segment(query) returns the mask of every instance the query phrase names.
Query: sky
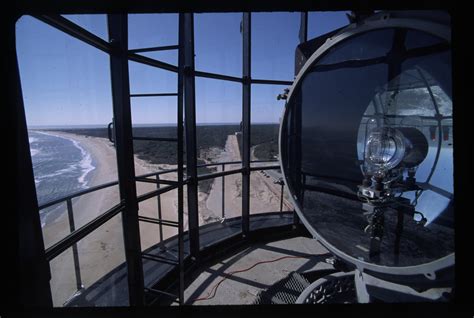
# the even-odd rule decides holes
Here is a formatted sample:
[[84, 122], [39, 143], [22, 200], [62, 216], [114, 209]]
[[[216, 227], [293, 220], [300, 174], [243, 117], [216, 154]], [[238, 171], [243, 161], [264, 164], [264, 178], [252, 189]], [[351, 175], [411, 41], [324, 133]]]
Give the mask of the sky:
[[[64, 33], [30, 16], [22, 16], [16, 24], [17, 53], [26, 115], [28, 126], [42, 126], [105, 125], [112, 120], [112, 106], [109, 59], [107, 54]], [[293, 81], [294, 76], [294, 53], [299, 41], [300, 13], [279, 12], [275, 13], [252, 13], [251, 56], [252, 78]], [[240, 31], [241, 13], [208, 13], [194, 15], [195, 41], [195, 65], [197, 70], [242, 77], [242, 40]], [[196, 123], [239, 123], [241, 119], [242, 85], [239, 83], [196, 77]], [[178, 14], [134, 14], [129, 16], [129, 49], [178, 44]], [[132, 124], [176, 124], [177, 97], [143, 97], [131, 99]], [[172, 93], [177, 91], [177, 77], [174, 73], [129, 61], [130, 93]], [[251, 119], [253, 123], [278, 123], [285, 103], [276, 99], [286, 86], [253, 84], [251, 92]], [[323, 34], [348, 23], [344, 12], [310, 12], [308, 20], [308, 39]], [[106, 15], [90, 15], [65, 15], [63, 16], [105, 40], [108, 40]], [[141, 54], [172, 64], [177, 64], [177, 50], [172, 51], [150, 52]]]

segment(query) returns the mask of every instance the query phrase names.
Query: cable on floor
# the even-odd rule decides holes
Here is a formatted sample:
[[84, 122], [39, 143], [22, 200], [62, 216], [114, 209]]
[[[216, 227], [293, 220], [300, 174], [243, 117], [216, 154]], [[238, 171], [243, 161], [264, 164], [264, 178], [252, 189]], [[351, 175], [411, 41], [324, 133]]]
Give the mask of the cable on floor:
[[[271, 260], [264, 261], [260, 261], [245, 269], [233, 271], [229, 273], [224, 273], [223, 275], [229, 276], [238, 273], [245, 272], [253, 268], [258, 265], [268, 263], [270, 263], [290, 258], [305, 258], [301, 256], [284, 256], [279, 258]], [[229, 277], [223, 277], [218, 283], [213, 286], [211, 290], [206, 297], [203, 297], [195, 299], [194, 302], [206, 300], [209, 300], [215, 297], [217, 292], [217, 289], [222, 282], [228, 278]]]

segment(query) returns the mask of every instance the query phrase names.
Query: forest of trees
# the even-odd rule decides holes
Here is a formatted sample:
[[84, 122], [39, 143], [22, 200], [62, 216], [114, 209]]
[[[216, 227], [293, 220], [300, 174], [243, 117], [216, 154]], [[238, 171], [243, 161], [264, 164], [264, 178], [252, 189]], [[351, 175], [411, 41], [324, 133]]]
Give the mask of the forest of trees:
[[[177, 142], [163, 141], [134, 140], [134, 153], [141, 159], [154, 164], [177, 164]], [[278, 124], [253, 124], [251, 127], [251, 146], [255, 147], [254, 153], [257, 158], [262, 160], [275, 159], [278, 153]], [[236, 124], [224, 124], [220, 125], [198, 125], [196, 128], [196, 144], [198, 155], [204, 150], [215, 147], [216, 148], [224, 149], [228, 134], [229, 135], [240, 131], [240, 125]], [[133, 133], [134, 137], [149, 137], [176, 138], [177, 134], [177, 127], [159, 126], [154, 127], [133, 127]], [[108, 138], [107, 128], [93, 128], [61, 129], [61, 131], [95, 137]], [[199, 184], [201, 191], [208, 193], [213, 181], [212, 179], [203, 181]], [[217, 170], [213, 167], [203, 167], [198, 170], [198, 174], [207, 174]], [[198, 158], [198, 164], [205, 164], [204, 159], [211, 162], [215, 158]], [[186, 162], [186, 155], [183, 160]]]

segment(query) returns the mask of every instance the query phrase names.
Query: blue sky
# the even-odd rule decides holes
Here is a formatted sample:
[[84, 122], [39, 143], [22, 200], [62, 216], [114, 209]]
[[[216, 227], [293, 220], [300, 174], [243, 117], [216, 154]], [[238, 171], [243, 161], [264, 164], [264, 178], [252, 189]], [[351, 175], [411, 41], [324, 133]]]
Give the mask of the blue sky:
[[[109, 61], [108, 55], [29, 16], [23, 16], [16, 24], [17, 49], [27, 121], [29, 126], [50, 125], [104, 125], [111, 121], [112, 113]], [[265, 79], [292, 80], [294, 75], [294, 51], [298, 43], [299, 13], [252, 13], [252, 78]], [[242, 71], [242, 41], [240, 31], [241, 13], [195, 14], [195, 62], [197, 70], [240, 76]], [[241, 84], [211, 79], [196, 78], [196, 114], [198, 123], [241, 122]], [[178, 44], [178, 14], [129, 14], [129, 49], [136, 48]], [[131, 93], [176, 92], [176, 74], [136, 63], [129, 62]], [[132, 98], [132, 124], [176, 123], [176, 97], [160, 97], [156, 98]], [[282, 101], [277, 101], [276, 97], [286, 87], [279, 85], [252, 85], [252, 122], [278, 122], [284, 105]], [[309, 39], [348, 23], [344, 12], [310, 12], [309, 17]], [[105, 15], [69, 15], [64, 16], [107, 41], [107, 23]], [[177, 51], [161, 51], [142, 54], [173, 64], [177, 63]]]

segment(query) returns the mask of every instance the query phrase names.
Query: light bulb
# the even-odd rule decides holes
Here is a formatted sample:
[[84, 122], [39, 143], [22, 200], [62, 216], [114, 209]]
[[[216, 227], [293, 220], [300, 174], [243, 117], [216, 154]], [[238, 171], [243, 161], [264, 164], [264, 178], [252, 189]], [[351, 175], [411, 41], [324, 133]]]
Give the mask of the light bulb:
[[380, 176], [386, 174], [386, 172], [394, 168], [403, 160], [405, 149], [404, 136], [396, 129], [385, 127], [381, 127], [371, 130], [367, 138], [366, 143], [365, 162], [372, 174]]

